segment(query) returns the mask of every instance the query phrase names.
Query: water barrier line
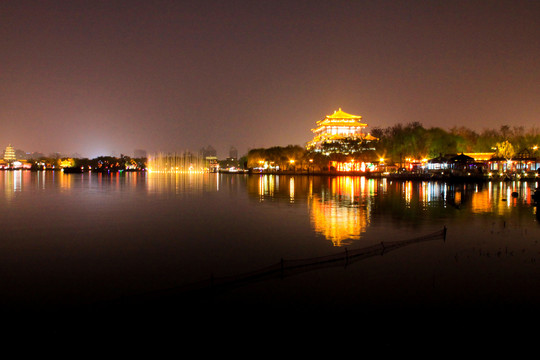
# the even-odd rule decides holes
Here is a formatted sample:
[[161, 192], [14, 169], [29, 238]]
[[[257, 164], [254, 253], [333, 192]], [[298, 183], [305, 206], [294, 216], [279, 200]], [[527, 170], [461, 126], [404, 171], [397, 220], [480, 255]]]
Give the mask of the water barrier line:
[[[130, 297], [132, 301], [142, 300], [167, 296], [177, 298], [187, 295], [202, 294], [211, 295], [216, 293], [252, 283], [270, 279], [283, 278], [314, 270], [336, 266], [347, 266], [357, 261], [375, 256], [379, 256], [402, 247], [417, 243], [439, 239], [446, 240], [447, 229], [445, 225], [442, 230], [419, 237], [406, 240], [385, 242], [359, 249], [351, 250], [345, 248], [344, 252], [336, 254], [313, 258], [293, 260], [287, 260], [281, 259], [279, 263], [254, 271], [239, 275], [217, 278], [212, 275], [210, 279], [184, 286], [142, 294], [134, 297]], [[124, 301], [129, 300], [124, 297]]]

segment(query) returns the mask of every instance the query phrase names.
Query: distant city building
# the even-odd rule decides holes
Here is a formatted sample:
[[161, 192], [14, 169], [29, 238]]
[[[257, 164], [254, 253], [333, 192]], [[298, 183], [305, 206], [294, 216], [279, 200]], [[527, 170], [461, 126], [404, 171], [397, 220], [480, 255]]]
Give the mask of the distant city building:
[[28, 155], [29, 160], [30, 159], [34, 159], [36, 160], [38, 159], [45, 158], [45, 154], [40, 152], [34, 152]]
[[10, 145], [7, 146], [4, 152], [4, 160], [9, 163], [17, 160], [15, 152], [15, 149]]
[[231, 146], [229, 152], [229, 158], [234, 159], [238, 159], [238, 153], [237, 149], [233, 146]]
[[147, 153], [146, 150], [140, 149], [135, 149], [134, 154], [134, 158], [145, 158], [147, 157]]
[[212, 158], [217, 157], [217, 151], [210, 145], [207, 146], [207, 147], [200, 149], [200, 153], [203, 158]]
[[219, 166], [222, 170], [223, 169], [240, 168], [240, 164], [237, 158], [234, 158], [230, 157], [223, 160], [221, 160]]
[[216, 156], [206, 156], [204, 159], [204, 166], [205, 170], [207, 170], [211, 172], [217, 172], [219, 169], [219, 162]]
[[24, 160], [28, 159], [28, 156], [29, 154], [22, 150], [18, 149], [15, 150], [15, 155], [18, 160]]

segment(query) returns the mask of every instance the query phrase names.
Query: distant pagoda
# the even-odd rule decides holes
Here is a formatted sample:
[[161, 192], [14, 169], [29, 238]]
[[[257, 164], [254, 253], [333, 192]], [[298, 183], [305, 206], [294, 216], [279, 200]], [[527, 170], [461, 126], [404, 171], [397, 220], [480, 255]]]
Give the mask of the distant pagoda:
[[4, 152], [4, 160], [9, 163], [16, 161], [15, 149], [10, 145], [7, 146]]
[[308, 150], [317, 150], [322, 143], [339, 142], [346, 140], [377, 140], [369, 134], [365, 135], [364, 130], [367, 126], [367, 124], [362, 122], [362, 116], [349, 114], [340, 109], [330, 115], [326, 115], [324, 119], [317, 121], [316, 126], [312, 131], [314, 134], [314, 138], [305, 145]]

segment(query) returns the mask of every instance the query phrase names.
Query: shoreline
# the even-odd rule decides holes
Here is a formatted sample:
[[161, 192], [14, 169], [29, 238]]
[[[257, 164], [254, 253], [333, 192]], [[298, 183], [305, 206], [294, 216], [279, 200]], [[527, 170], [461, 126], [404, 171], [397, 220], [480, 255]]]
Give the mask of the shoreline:
[[[241, 175], [269, 175], [302, 176], [327, 176], [331, 177], [340, 176], [358, 176], [370, 179], [382, 179], [412, 181], [435, 181], [478, 182], [501, 181], [540, 181], [540, 174], [536, 173], [522, 174], [477, 174], [463, 175], [459, 174], [421, 173], [407, 173], [409, 172], [397, 173], [360, 172], [320, 171], [294, 171], [290, 170], [272, 171], [255, 171], [251, 170], [241, 171], [234, 171], [221, 170], [211, 173]], [[144, 169], [137, 170], [131, 169], [108, 170], [87, 169], [76, 171], [65, 171], [65, 169], [0, 169], [0, 171], [19, 171], [40, 172], [44, 171], [49, 172], [63, 172], [67, 174], [98, 173], [129, 173], [133, 172], [142, 173], [149, 173]]]
[[[299, 175], [306, 176], [361, 176], [372, 179], [404, 180], [431, 181], [487, 182], [490, 181], [540, 181], [540, 174], [536, 173], [532, 174], [505, 174], [501, 175], [497, 174], [477, 174], [463, 175], [459, 174], [413, 173], [388, 173], [352, 172], [329, 171], [311, 172], [285, 171], [250, 171], [246, 172], [240, 172], [237, 174], [264, 175]], [[233, 174], [233, 172], [227, 172], [223, 171], [222, 173], [229, 173]]]

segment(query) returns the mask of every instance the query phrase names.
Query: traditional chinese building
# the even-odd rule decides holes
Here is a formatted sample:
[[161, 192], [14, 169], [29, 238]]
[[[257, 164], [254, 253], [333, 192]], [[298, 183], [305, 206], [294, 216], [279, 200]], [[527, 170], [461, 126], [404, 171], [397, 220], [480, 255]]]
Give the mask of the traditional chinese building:
[[521, 172], [540, 171], [540, 160], [526, 148], [518, 153], [511, 159], [507, 159], [503, 157], [499, 156], [495, 154], [488, 162], [489, 170], [493, 171], [502, 172]]
[[339, 159], [332, 159], [329, 163], [327, 167], [331, 170], [342, 172], [362, 172], [375, 170], [373, 165], [369, 159], [371, 158], [375, 149], [370, 144], [370, 142], [379, 140], [368, 133], [365, 135], [365, 129], [368, 125], [362, 121], [362, 116], [349, 114], [340, 109], [320, 120], [316, 122], [316, 126], [312, 131], [314, 134], [314, 138], [306, 144], [306, 150], [320, 153], [326, 156], [334, 154], [345, 158]]
[[4, 152], [4, 160], [9, 163], [10, 163], [16, 160], [16, 156], [14, 148], [10, 145], [7, 146]]
[[340, 142], [346, 140], [360, 140], [365, 138], [364, 131], [368, 124], [362, 122], [362, 116], [349, 114], [340, 109], [336, 111], [332, 115], [327, 115], [324, 119], [317, 121], [316, 126], [312, 131], [314, 134], [314, 139], [307, 143], [306, 148], [311, 150], [320, 148], [323, 143]]

